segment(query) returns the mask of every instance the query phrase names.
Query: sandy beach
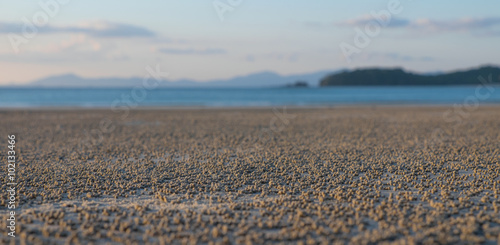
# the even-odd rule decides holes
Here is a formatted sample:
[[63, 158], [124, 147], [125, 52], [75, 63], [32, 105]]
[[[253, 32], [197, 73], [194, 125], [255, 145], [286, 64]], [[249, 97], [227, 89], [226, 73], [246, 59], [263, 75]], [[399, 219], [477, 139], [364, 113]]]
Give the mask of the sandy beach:
[[[6, 199], [1, 200], [0, 243], [49, 244], [351, 244], [480, 244], [500, 244], [500, 106], [455, 109], [451, 107], [394, 107], [368, 106], [336, 108], [188, 109], [156, 109], [126, 111], [96, 110], [0, 110], [0, 160], [7, 162], [7, 135], [15, 135], [18, 164], [16, 174], [17, 181], [16, 238], [7, 237], [8, 215]], [[2, 190], [7, 190], [7, 167], [2, 165]]]

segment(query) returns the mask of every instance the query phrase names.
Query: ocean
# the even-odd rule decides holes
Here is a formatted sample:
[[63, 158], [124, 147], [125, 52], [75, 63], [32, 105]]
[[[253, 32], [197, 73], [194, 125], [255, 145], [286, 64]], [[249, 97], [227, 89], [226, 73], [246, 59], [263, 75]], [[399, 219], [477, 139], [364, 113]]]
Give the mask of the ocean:
[[479, 104], [500, 104], [500, 86], [485, 87], [481, 86], [462, 86], [452, 87], [446, 86], [440, 87], [434, 86], [432, 87], [345, 87], [311, 88], [256, 88], [252, 89], [232, 88], [164, 88], [149, 90], [137, 90], [122, 88], [77, 89], [61, 88], [0, 88], [0, 108], [33, 108], [58, 107], [104, 108], [108, 107], [126, 105], [133, 108], [138, 107], [261, 107], [284, 106], [305, 106], [370, 105], [441, 105], [464, 104], [474, 105]]

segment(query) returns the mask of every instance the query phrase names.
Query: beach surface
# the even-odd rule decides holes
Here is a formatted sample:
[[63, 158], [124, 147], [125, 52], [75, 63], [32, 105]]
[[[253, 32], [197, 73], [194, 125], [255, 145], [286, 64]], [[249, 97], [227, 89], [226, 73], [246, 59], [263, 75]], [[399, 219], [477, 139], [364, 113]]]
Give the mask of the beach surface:
[[[500, 106], [464, 107], [392, 107], [368, 106], [364, 107], [322, 108], [201, 109], [93, 110], [0, 110], [0, 160], [7, 165], [7, 135], [16, 135], [17, 178], [16, 238], [8, 236], [7, 190], [1, 195], [0, 244], [51, 244], [359, 244], [379, 243], [384, 244], [500, 244]], [[2, 191], [7, 189], [7, 166], [2, 166]]]

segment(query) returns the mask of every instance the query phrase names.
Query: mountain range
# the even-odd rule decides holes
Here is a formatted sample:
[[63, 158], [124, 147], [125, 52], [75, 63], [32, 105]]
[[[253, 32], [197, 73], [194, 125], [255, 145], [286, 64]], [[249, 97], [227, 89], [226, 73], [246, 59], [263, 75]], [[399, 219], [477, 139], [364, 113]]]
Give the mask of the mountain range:
[[[318, 86], [318, 81], [329, 74], [335, 73], [336, 71], [320, 71], [304, 74], [283, 76], [273, 72], [261, 72], [243, 76], [238, 76], [230, 79], [214, 80], [202, 82], [186, 79], [173, 81], [167, 80], [160, 82], [160, 87], [172, 87], [187, 88], [198, 87], [202, 88], [207, 87], [249, 88], [262, 87], [283, 87], [287, 85], [295, 83], [297, 81], [303, 81], [307, 82], [309, 86]], [[126, 78], [118, 78], [114, 77], [104, 78], [85, 78], [72, 74], [65, 74], [63, 75], [52, 76], [31, 82], [25, 86], [32, 87], [87, 88], [124, 87], [133, 87], [142, 84], [143, 78], [138, 77]]]
[[[195, 88], [248, 88], [271, 87], [293, 87], [297, 84], [305, 85], [306, 84], [311, 87], [324, 86], [418, 86], [423, 85], [427, 86], [432, 85], [470, 85], [479, 84], [483, 82], [477, 78], [481, 76], [487, 79], [489, 75], [492, 75], [492, 83], [500, 83], [500, 67], [492, 66], [482, 66], [482, 67], [450, 72], [443, 72], [415, 73], [406, 71], [401, 68], [367, 68], [352, 70], [342, 69], [338, 70], [322, 71], [293, 75], [281, 75], [270, 71], [256, 73], [225, 79], [213, 80], [202, 82], [188, 79], [176, 80], [165, 80], [160, 82], [160, 87]], [[85, 78], [72, 74], [64, 74], [44, 78], [28, 83], [22, 87], [35, 88], [125, 88], [137, 86], [142, 84], [143, 78], [139, 77], [123, 78], [112, 77], [104, 78]]]

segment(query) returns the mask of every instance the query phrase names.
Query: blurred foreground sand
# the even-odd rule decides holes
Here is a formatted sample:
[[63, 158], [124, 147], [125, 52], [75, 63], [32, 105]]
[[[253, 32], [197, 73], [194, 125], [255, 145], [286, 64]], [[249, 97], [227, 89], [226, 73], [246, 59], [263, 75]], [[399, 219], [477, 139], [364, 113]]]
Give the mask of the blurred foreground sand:
[[[277, 243], [328, 244], [349, 242], [354, 244], [379, 243], [482, 243], [497, 244], [500, 234], [500, 107], [491, 106], [465, 111], [452, 111], [444, 107], [367, 107], [311, 109], [243, 109], [137, 110], [127, 115], [107, 110], [80, 110], [0, 111], [0, 136], [5, 147], [0, 145], [0, 159], [6, 160], [8, 134], [16, 134], [20, 163], [17, 172], [18, 190], [21, 206], [17, 211], [18, 229], [16, 240], [34, 244], [104, 244], [140, 244]], [[5, 200], [1, 201], [0, 211], [2, 215], [0, 243], [8, 244]], [[6, 189], [6, 182], [2, 176], [2, 190]]]

